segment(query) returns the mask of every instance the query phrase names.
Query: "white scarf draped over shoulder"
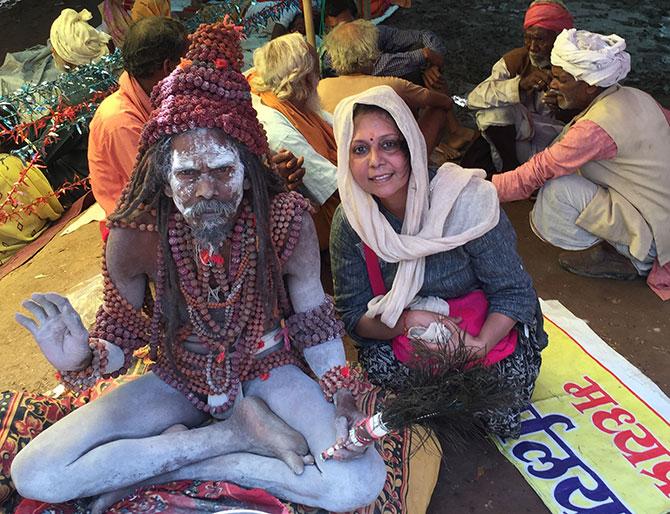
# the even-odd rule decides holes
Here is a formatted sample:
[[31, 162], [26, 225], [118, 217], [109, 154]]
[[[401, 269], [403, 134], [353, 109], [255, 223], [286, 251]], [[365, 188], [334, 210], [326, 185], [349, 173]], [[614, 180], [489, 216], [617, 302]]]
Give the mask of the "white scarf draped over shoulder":
[[[339, 193], [346, 218], [359, 237], [384, 261], [399, 264], [392, 287], [387, 294], [373, 298], [368, 304], [367, 317], [380, 316], [383, 323], [390, 327], [394, 327], [402, 313], [423, 286], [426, 256], [451, 250], [483, 235], [497, 225], [499, 218], [499, 203], [494, 186], [484, 180], [484, 170], [463, 168], [453, 163], [444, 164], [429, 183], [425, 140], [412, 113], [403, 100], [389, 86], [377, 86], [357, 95], [343, 99], [336, 107], [334, 115], [334, 131], [338, 149], [338, 167], [337, 176]], [[411, 167], [405, 213], [401, 233], [397, 234], [379, 209], [375, 199], [358, 185], [351, 174], [349, 163], [349, 152], [354, 130], [353, 114], [356, 104], [366, 104], [381, 107], [392, 116], [407, 142], [411, 159]], [[467, 212], [448, 218], [461, 194], [467, 186], [470, 192], [467, 197], [471, 203]]]

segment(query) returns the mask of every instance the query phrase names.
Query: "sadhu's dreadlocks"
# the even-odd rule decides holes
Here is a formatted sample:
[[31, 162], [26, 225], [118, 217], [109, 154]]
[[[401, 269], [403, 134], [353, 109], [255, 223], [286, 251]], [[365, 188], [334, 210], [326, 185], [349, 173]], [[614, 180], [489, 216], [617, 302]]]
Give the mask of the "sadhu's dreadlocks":
[[[130, 182], [123, 194], [114, 213], [108, 219], [113, 222], [129, 223], [148, 209], [156, 209], [156, 222], [165, 268], [164, 295], [161, 299], [162, 311], [162, 324], [165, 330], [164, 348], [169, 359], [174, 363], [173, 348], [180, 323], [179, 304], [186, 305], [179, 287], [179, 276], [169, 243], [168, 224], [170, 216], [175, 210], [174, 201], [164, 193], [171, 167], [171, 137], [162, 137], [139, 156]], [[271, 201], [275, 194], [283, 191], [283, 185], [275, 173], [266, 166], [260, 158], [232, 138], [227, 138], [229, 143], [234, 145], [245, 168], [245, 178], [250, 181], [250, 187], [244, 194], [255, 216], [258, 246], [258, 253], [256, 277], [256, 291], [265, 296], [264, 313], [266, 320], [278, 306], [283, 284], [278, 260], [272, 245], [269, 222]]]
[[179, 305], [185, 303], [179, 287], [179, 277], [169, 244], [168, 221], [175, 208], [172, 200], [164, 192], [171, 167], [171, 137], [198, 128], [218, 129], [234, 144], [245, 167], [245, 177], [250, 181], [250, 189], [244, 192], [255, 216], [258, 241], [256, 284], [258, 294], [265, 295], [264, 309], [266, 319], [278, 305], [283, 289], [278, 260], [273, 248], [270, 232], [270, 204], [272, 196], [281, 190], [278, 179], [262, 161], [268, 152], [267, 140], [251, 103], [249, 86], [241, 71], [243, 56], [240, 44], [241, 33], [227, 19], [208, 25], [203, 24], [189, 37], [190, 45], [185, 57], [173, 72], [154, 87], [151, 98], [154, 109], [142, 132], [135, 169], [131, 181], [110, 221], [130, 222], [147, 208], [156, 210], [156, 221], [165, 268], [164, 292], [161, 298], [162, 322], [165, 329], [164, 348], [169, 359], [174, 363], [173, 350], [180, 318]]

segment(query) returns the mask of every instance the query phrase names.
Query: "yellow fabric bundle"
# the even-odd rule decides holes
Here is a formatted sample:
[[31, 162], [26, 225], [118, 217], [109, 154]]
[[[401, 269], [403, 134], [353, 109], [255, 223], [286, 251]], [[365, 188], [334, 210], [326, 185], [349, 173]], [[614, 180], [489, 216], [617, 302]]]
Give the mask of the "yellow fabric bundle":
[[[58, 219], [63, 212], [63, 208], [57, 198], [53, 195], [53, 191], [46, 178], [39, 169], [31, 167], [14, 197], [22, 206], [29, 205], [39, 198], [46, 197], [46, 201], [35, 205], [34, 211], [30, 213], [23, 212], [13, 215], [4, 223], [0, 224], [0, 264], [4, 263], [16, 252], [24, 246], [36, 239], [47, 226], [49, 222]], [[0, 204], [4, 201], [18, 180], [21, 173], [25, 166], [22, 160], [8, 154], [0, 154]], [[10, 214], [17, 209], [7, 204], [3, 209], [5, 213]]]

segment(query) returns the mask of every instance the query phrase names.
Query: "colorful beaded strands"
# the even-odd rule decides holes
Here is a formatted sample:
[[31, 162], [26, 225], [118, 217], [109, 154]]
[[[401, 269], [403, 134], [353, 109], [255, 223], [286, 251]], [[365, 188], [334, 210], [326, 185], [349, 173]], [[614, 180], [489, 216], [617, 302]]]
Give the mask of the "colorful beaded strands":
[[[230, 407], [234, 401], [240, 381], [246, 380], [249, 376], [256, 344], [263, 334], [264, 328], [263, 302], [255, 287], [256, 283], [257, 254], [255, 220], [248, 202], [244, 201], [240, 213], [230, 236], [230, 263], [221, 259], [203, 259], [190, 233], [190, 229], [179, 213], [173, 216], [169, 224], [169, 244], [179, 277], [179, 286], [185, 301], [189, 320], [179, 332], [179, 341], [183, 342], [193, 334], [197, 335], [199, 343], [207, 347], [207, 354], [193, 353], [180, 344], [174, 346], [174, 358], [181, 377], [170, 371], [171, 367], [160, 363], [163, 370], [168, 372], [167, 382], [181, 390], [188, 389], [187, 397], [199, 408], [206, 411], [221, 412]], [[227, 400], [214, 408], [197, 396], [227, 395]]]

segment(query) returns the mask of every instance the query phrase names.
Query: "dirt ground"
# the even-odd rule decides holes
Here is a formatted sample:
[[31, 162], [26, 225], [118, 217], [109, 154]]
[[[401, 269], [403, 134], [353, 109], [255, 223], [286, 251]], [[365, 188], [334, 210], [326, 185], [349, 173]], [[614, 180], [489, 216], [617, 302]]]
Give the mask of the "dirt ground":
[[[563, 271], [557, 264], [557, 250], [539, 241], [528, 227], [529, 202], [515, 202], [504, 207], [517, 229], [520, 252], [542, 298], [559, 300], [576, 315], [587, 320], [592, 328], [615, 349], [652, 379], [666, 394], [670, 394], [670, 303], [663, 304], [646, 286], [644, 281], [622, 282], [581, 278]], [[42, 391], [55, 385], [52, 371], [27, 333], [12, 320], [21, 300], [35, 291], [53, 291], [65, 293], [78, 287], [99, 273], [100, 240], [97, 224], [91, 224], [72, 234], [56, 238], [29, 262], [0, 281], [0, 389], [19, 388]], [[462, 94], [487, 75], [491, 65], [507, 50], [521, 44], [521, 25], [526, 1], [444, 0], [414, 0], [412, 9], [393, 16], [389, 23], [404, 28], [428, 28], [440, 34], [448, 44], [448, 79], [453, 93]], [[431, 506], [430, 513], [546, 513], [544, 505], [523, 479], [494, 447], [479, 443], [464, 454], [448, 453]], [[605, 2], [568, 2], [579, 27], [607, 33], [616, 32], [628, 40], [634, 69], [626, 83], [650, 92], [665, 106], [670, 106], [670, 13], [667, 2], [611, 0]], [[96, 14], [96, 1], [66, 2], [39, 2], [35, 0], [22, 0], [12, 8], [0, 11], [0, 60], [6, 51], [14, 51], [45, 41], [51, 21], [63, 7], [87, 8]]]

